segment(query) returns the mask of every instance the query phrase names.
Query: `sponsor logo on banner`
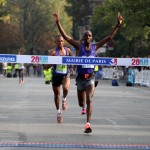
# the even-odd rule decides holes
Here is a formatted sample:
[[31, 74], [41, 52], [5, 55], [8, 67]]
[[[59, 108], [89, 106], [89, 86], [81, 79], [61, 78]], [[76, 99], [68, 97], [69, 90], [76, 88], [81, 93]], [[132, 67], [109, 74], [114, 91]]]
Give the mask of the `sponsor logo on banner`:
[[131, 61], [132, 65], [133, 66], [148, 66], [149, 62], [149, 59], [147, 58], [132, 58], [132, 63]]
[[16, 62], [16, 55], [0, 55], [0, 62]]
[[31, 56], [31, 63], [48, 63], [48, 56]]
[[111, 58], [111, 62], [110, 65], [117, 65], [117, 58], [113, 58], [112, 60]]
[[[81, 57], [83, 58], [79, 57], [81, 58], [77, 57], [79, 58], [75, 57], [63, 57], [62, 59], [62, 63], [65, 64], [79, 64], [77, 65], [83, 64], [87, 64], [102, 65], [108, 65], [113, 64], [113, 62], [114, 59], [110, 58], [103, 58], [93, 57], [95, 58], [87, 57]], [[116, 62], [114, 62], [114, 63], [118, 63]]]

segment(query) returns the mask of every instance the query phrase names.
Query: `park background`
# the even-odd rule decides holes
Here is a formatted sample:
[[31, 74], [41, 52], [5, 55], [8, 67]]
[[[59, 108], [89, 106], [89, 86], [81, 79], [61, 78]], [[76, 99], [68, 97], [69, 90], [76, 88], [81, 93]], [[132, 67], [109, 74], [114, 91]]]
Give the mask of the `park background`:
[[[96, 42], [108, 35], [114, 25], [116, 24], [118, 11], [120, 12], [124, 19], [123, 24], [120, 30], [113, 40], [106, 44], [101, 52], [103, 53], [98, 53], [98, 56], [113, 57], [149, 57], [150, 53], [150, 0], [135, 0], [137, 1], [129, 0], [77, 0], [35, 0], [0, 0], [0, 34], [1, 32], [0, 41], [0, 54], [17, 54], [19, 50], [23, 50], [24, 54], [35, 55], [43, 55], [48, 54], [50, 49], [54, 47], [54, 37], [59, 33], [58, 31], [52, 15], [54, 12], [59, 11], [60, 15], [60, 19], [63, 27], [68, 35], [72, 36], [75, 40], [80, 40], [84, 31], [87, 29], [91, 30], [93, 33], [93, 42]], [[70, 46], [67, 42], [66, 46]]]

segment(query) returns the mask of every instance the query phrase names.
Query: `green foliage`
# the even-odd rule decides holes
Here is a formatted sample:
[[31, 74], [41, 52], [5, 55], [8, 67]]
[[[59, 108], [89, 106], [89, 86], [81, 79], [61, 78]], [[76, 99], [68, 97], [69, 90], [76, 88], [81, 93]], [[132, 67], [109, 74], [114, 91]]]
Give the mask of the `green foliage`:
[[79, 39], [79, 35], [78, 26], [83, 26], [81, 25], [86, 24], [87, 20], [86, 18], [85, 20], [85, 16], [91, 15], [90, 12], [91, 11], [90, 8], [88, 0], [68, 0], [66, 1], [70, 4], [67, 6], [66, 5], [66, 10], [71, 17], [72, 15], [73, 23], [73, 35], [74, 39]]
[[1, 23], [0, 26], [0, 34], [1, 32], [0, 41], [0, 53], [17, 53], [17, 49], [18, 49], [23, 46], [23, 37], [20, 35], [19, 30], [16, 26], [6, 23]]
[[[117, 35], [114, 39], [117, 43], [117, 51], [120, 51], [120, 56], [125, 53], [132, 56], [136, 55], [135, 52], [136, 54], [141, 47], [142, 47], [143, 51], [142, 50], [143, 53], [138, 53], [143, 56], [144, 54], [146, 55], [148, 54], [149, 44], [148, 44], [150, 32], [150, 10], [149, 5], [150, 7], [150, 1], [148, 0], [137, 0], [136, 2], [132, 0], [105, 0], [105, 2], [103, 6], [96, 7], [91, 21], [92, 30], [93, 30], [95, 37], [96, 40], [105, 36], [109, 33], [108, 30], [110, 31], [110, 27], [114, 26], [116, 21], [117, 13], [120, 12], [124, 19], [122, 27]], [[144, 48], [145, 48], [145, 52], [144, 53]], [[121, 44], [124, 43], [126, 44]]]
[[119, 11], [124, 18], [122, 27], [114, 38], [115, 48], [113, 56], [123, 56], [127, 55], [136, 56], [145, 56], [150, 54], [150, 14], [150, 0], [135, 0], [137, 1], [129, 0], [105, 0], [102, 6], [98, 6], [94, 9], [93, 14], [91, 12], [91, 6], [88, 0], [83, 0], [21, 0], [0, 0], [0, 17], [1, 21], [0, 26], [0, 31], [2, 31], [7, 24], [7, 32], [1, 32], [0, 43], [0, 50], [4, 50], [7, 52], [14, 49], [25, 48], [27, 53], [30, 53], [30, 49], [34, 49], [34, 53], [42, 54], [46, 50], [53, 48], [55, 46], [54, 39], [55, 35], [59, 33], [53, 18], [53, 13], [59, 10], [60, 14], [60, 18], [63, 27], [68, 34], [72, 34], [75, 39], [79, 39], [79, 34], [78, 27], [87, 24], [89, 24], [88, 19], [84, 18], [92, 16], [91, 21], [91, 27], [93, 34], [94, 39], [98, 41], [107, 36], [112, 29], [112, 27], [116, 24], [117, 18], [117, 14]]
[[[55, 12], [59, 11], [61, 23], [63, 27], [66, 32], [67, 33], [71, 35], [72, 33], [72, 18], [70, 15], [69, 17], [65, 10], [66, 7], [70, 7], [69, 6], [66, 2], [66, 0], [61, 1], [57, 0], [57, 3], [56, 0], [53, 0], [56, 2], [53, 2], [54, 6], [53, 7], [53, 12], [50, 14], [53, 15], [51, 14]], [[55, 25], [55, 30], [57, 34], [60, 34], [55, 24], [56, 23], [52, 23]], [[59, 2], [59, 6], [58, 4]]]
[[7, 15], [6, 1], [7, 0], [0, 0], [0, 21], [2, 22], [4, 18], [3, 17]]
[[0, 5], [4, 5], [3, 6], [6, 4], [6, 0], [0, 0]]
[[[72, 26], [71, 17], [68, 17], [67, 13], [65, 11], [65, 6], [67, 5], [66, 0], [15, 0], [13, 1], [7, 0], [8, 2], [6, 6], [9, 11], [10, 20], [10, 24], [11, 24], [16, 27], [19, 35], [23, 37], [23, 46], [22, 44], [20, 48], [24, 48], [26, 49], [26, 53], [30, 54], [31, 50], [34, 50], [34, 53], [41, 54], [55, 46], [54, 39], [54, 38], [58, 33], [55, 22], [52, 15], [55, 11], [60, 10], [62, 20], [62, 24], [68, 33], [71, 34], [71, 30]], [[5, 45], [7, 50], [8, 49], [7, 45]]]

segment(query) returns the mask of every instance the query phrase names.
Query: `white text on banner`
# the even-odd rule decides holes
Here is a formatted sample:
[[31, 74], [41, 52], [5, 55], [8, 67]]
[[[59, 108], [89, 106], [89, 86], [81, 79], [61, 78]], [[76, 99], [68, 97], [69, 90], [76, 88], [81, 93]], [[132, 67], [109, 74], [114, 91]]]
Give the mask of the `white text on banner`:
[[40, 64], [73, 64], [77, 65], [90, 64], [96, 65], [109, 66], [150, 66], [150, 58], [112, 58], [94, 57], [77, 57], [71, 56], [73, 57], [63, 56], [53, 56], [35, 55], [22, 55], [4, 54], [0, 54], [0, 62], [17, 63], [23, 63]]

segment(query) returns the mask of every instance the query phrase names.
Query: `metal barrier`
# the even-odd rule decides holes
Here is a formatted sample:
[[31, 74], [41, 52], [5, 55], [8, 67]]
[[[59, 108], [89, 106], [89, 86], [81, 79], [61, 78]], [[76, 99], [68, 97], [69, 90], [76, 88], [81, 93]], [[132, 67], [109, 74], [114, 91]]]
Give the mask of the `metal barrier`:
[[[150, 70], [146, 69], [142, 69], [140, 72], [139, 70], [135, 68], [135, 69], [132, 70], [135, 72], [135, 85], [145, 86], [150, 87]], [[124, 68], [119, 68], [119, 69], [116, 67], [108, 67], [110, 68], [106, 67], [103, 67], [102, 70], [102, 78], [105, 79], [113, 79], [113, 74], [116, 73], [117, 75], [116, 79], [117, 78], [118, 79], [122, 79], [125, 75], [123, 69]]]

